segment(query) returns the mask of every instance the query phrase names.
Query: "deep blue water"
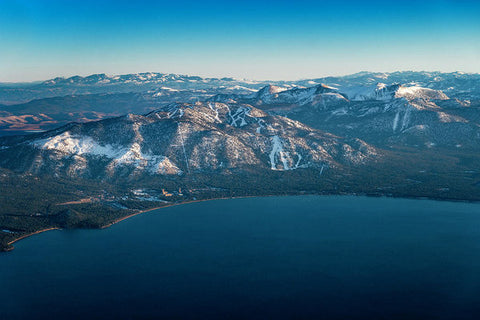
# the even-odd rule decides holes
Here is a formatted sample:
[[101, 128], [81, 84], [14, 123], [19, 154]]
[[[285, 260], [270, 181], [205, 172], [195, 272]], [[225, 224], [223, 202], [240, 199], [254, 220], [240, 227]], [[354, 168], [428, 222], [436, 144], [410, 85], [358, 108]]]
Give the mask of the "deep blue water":
[[18, 242], [14, 251], [0, 255], [0, 319], [35, 318], [61, 319], [124, 318], [181, 319], [204, 318], [284, 319], [480, 319], [480, 205], [419, 200], [352, 197], [299, 196], [221, 200], [188, 204], [157, 210], [134, 217], [105, 230], [69, 230], [47, 232]]

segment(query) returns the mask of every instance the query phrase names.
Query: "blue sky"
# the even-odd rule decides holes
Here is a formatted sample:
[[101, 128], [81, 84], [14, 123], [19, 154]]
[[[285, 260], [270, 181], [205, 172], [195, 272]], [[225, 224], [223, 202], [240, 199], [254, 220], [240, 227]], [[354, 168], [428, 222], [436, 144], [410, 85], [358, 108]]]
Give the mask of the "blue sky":
[[13, 0], [0, 0], [0, 81], [26, 81], [46, 79], [57, 76], [86, 75], [94, 73], [120, 74], [151, 71], [208, 76], [228, 76], [253, 79], [295, 79], [347, 74], [362, 71], [426, 70], [480, 72], [480, 1], [342, 1], [248, 1], [182, 1], [133, 1]]

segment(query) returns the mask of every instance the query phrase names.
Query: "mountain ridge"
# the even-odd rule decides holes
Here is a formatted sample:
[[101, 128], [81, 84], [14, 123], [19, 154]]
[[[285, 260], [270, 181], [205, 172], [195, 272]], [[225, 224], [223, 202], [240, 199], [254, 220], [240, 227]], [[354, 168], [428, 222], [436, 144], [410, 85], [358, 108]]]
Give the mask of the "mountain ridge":
[[[360, 73], [344, 76], [329, 77], [295, 80], [249, 80], [224, 77], [220, 78], [205, 78], [197, 76], [174, 74], [150, 72], [109, 76], [105, 74], [95, 74], [87, 76], [58, 77], [40, 82], [24, 83], [20, 86], [12, 84], [0, 85], [0, 104], [12, 104], [26, 102], [36, 98], [42, 98], [72, 94], [86, 94], [110, 92], [139, 92], [153, 89], [162, 84], [176, 89], [181, 88], [185, 89], [190, 88], [227, 88], [236, 86], [257, 90], [269, 84], [282, 87], [309, 87], [322, 83], [333, 86], [337, 85], [362, 86], [370, 85], [380, 82], [390, 85], [395, 83], [404, 84], [416, 84], [420, 86], [443, 91], [447, 94], [451, 92], [458, 92], [460, 85], [470, 95], [480, 81], [480, 73], [444, 72], [431, 72], [401, 71], [403, 72], [379, 73]], [[480, 95], [475, 94], [477, 99]]]

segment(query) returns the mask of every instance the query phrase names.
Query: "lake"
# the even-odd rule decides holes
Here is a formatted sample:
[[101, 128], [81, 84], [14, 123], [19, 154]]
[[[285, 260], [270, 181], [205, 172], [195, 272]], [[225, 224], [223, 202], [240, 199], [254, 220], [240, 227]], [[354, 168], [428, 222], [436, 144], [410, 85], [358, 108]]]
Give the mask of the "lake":
[[0, 254], [0, 319], [40, 318], [59, 319], [151, 318], [178, 319], [220, 318], [225, 319], [380, 319], [480, 319], [480, 204], [403, 199], [327, 196], [292, 196], [219, 200], [193, 203], [165, 208], [138, 215], [104, 230], [64, 230], [52, 231], [30, 237], [15, 244], [15, 251]]

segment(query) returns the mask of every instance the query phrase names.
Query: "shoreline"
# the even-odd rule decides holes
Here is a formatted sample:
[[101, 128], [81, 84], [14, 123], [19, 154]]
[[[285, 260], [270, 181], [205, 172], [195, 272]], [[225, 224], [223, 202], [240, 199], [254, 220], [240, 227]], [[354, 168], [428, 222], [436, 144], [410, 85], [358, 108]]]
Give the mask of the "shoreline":
[[14, 247], [13, 244], [19, 241], [34, 235], [49, 231], [56, 230], [61, 230], [61, 228], [57, 227], [49, 227], [51, 228], [47, 228], [43, 229], [33, 232], [25, 234], [9, 242], [7, 242], [7, 247], [2, 250], [6, 252], [11, 251], [15, 248]]
[[[139, 211], [117, 219], [97, 229], [105, 229], [130, 218], [147, 212], [164, 208], [192, 203], [208, 201], [216, 200], [235, 199], [243, 198], [260, 197], [270, 197], [276, 195], [267, 195], [263, 196], [253, 196], [231, 197], [225, 197], [206, 199], [188, 201], [168, 204], [163, 206], [151, 208], [146, 210]], [[16, 248], [12, 245], [19, 241], [34, 235], [49, 231], [56, 230], [62, 230], [58, 227], [52, 227], [43, 229], [23, 235], [7, 243], [7, 247], [0, 249], [0, 252], [8, 252], [13, 250]]]
[[193, 200], [182, 202], [166, 204], [167, 205], [152, 208], [140, 211], [134, 213], [115, 220], [108, 224], [99, 228], [104, 229], [109, 227], [122, 221], [141, 214], [151, 211], [174, 206], [208, 201], [219, 200], [237, 199], [252, 198], [277, 197], [292, 196], [340, 196], [338, 197], [347, 196], [377, 198], [397, 199], [420, 200], [439, 201], [443, 201], [459, 203], [475, 203], [480, 204], [480, 201], [470, 200], [461, 200], [440, 198], [420, 197], [400, 197], [381, 195], [351, 194], [288, 194], [284, 195], [256, 195], [248, 196], [226, 197], [222, 197], [206, 199]]
[[[420, 197], [399, 197], [383, 195], [352, 194], [351, 194], [286, 194], [282, 195], [256, 195], [248, 196], [226, 197], [211, 198], [207, 199], [192, 200], [183, 202], [173, 203], [140, 211], [124, 216], [98, 228], [99, 229], [105, 229], [130, 218], [141, 214], [160, 209], [170, 207], [194, 203], [217, 200], [239, 199], [250, 198], [278, 197], [291, 196], [336, 196], [340, 197], [344, 196], [367, 197], [397, 199], [422, 200], [437, 201], [444, 201], [460, 203], [473, 203], [480, 204], [480, 201], [462, 200], [440, 198]], [[14, 248], [13, 244], [28, 237], [45, 232], [55, 230], [62, 230], [58, 227], [52, 227], [39, 230], [31, 233], [25, 234], [7, 243], [7, 247], [0, 249], [0, 252], [8, 252], [13, 250]]]
[[258, 195], [254, 196], [250, 196], [230, 197], [222, 197], [206, 199], [194, 200], [182, 202], [174, 203], [167, 204], [163, 206], [157, 207], [152, 208], [140, 211], [134, 213], [115, 220], [109, 223], [104, 226], [100, 227], [100, 229], [104, 229], [109, 227], [122, 221], [130, 218], [147, 212], [164, 208], [187, 204], [194, 203], [209, 201], [216, 200], [239, 199], [243, 198], [262, 197], [272, 197], [277, 195], [268, 195], [260, 196], [262, 195], [256, 196]]

